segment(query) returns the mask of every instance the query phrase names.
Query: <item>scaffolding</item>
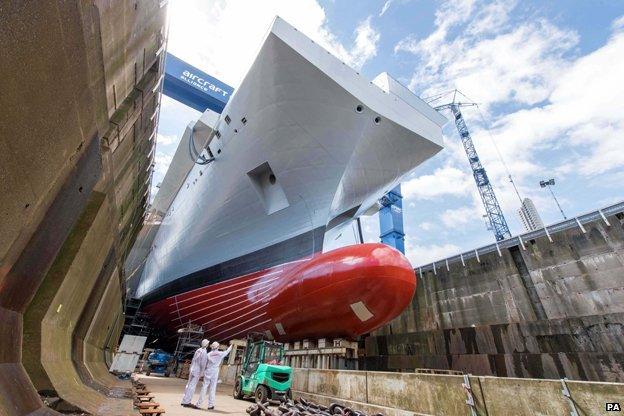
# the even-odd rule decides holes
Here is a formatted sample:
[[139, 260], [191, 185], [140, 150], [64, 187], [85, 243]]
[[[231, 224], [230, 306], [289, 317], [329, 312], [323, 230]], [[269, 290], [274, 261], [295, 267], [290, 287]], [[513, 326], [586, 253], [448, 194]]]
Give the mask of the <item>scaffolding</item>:
[[124, 325], [122, 335], [126, 334], [128, 335], [143, 336], [148, 337], [151, 331], [151, 327], [148, 313], [140, 312], [141, 304], [141, 299], [129, 298], [125, 302], [124, 319]]
[[178, 339], [174, 355], [177, 361], [183, 361], [187, 359], [191, 359], [196, 350], [201, 347], [201, 342], [204, 336], [203, 326], [190, 323], [178, 330]]

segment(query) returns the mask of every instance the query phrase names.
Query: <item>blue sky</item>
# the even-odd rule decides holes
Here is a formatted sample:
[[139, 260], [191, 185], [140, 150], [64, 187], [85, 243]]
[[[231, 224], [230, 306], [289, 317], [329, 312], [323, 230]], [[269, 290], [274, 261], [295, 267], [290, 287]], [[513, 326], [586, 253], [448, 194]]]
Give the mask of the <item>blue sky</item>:
[[[464, 115], [513, 234], [524, 231], [516, 213], [520, 203], [507, 177], [511, 173], [522, 196], [532, 198], [546, 224], [560, 220], [560, 214], [549, 193], [539, 187], [539, 180], [554, 177], [557, 182], [554, 190], [569, 217], [624, 199], [624, 45], [624, 2], [619, 0], [571, 1], [482, 1], [474, 0], [434, 1], [415, 0], [365, 1], [265, 0], [261, 2], [171, 0], [170, 5], [169, 51], [236, 88], [256, 53], [274, 15], [278, 14], [370, 79], [385, 70], [423, 98], [456, 87], [479, 104], [479, 109], [466, 109]], [[415, 266], [493, 242], [492, 232], [486, 230], [481, 203], [453, 123], [445, 126], [445, 150], [419, 167], [403, 185], [407, 255]], [[200, 114], [163, 96], [161, 110], [154, 185], [161, 180], [186, 124]], [[366, 239], [378, 240], [377, 217], [364, 219]]]

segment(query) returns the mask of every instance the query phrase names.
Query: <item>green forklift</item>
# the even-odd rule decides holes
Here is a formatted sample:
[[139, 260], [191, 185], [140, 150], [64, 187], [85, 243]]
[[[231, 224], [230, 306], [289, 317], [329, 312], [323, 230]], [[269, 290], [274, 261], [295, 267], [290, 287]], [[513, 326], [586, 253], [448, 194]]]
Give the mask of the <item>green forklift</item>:
[[292, 367], [282, 365], [284, 361], [284, 347], [281, 343], [270, 341], [262, 333], [250, 333], [247, 337], [246, 349], [240, 371], [236, 378], [233, 395], [237, 400], [246, 397], [251, 397], [260, 402], [265, 402], [269, 400], [284, 400], [292, 397], [291, 389], [292, 379]]

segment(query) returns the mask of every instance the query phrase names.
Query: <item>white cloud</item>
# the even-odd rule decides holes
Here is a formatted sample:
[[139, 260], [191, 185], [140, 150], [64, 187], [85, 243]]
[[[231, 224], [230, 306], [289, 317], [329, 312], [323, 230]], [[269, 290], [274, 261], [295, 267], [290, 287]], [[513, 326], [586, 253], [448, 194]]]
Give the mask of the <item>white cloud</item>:
[[624, 15], [621, 16], [613, 21], [611, 27], [613, 31], [618, 31], [624, 29]]
[[425, 221], [419, 224], [419, 228], [425, 231], [429, 231], [433, 229], [435, 227], [433, 223]]
[[432, 174], [418, 176], [401, 184], [401, 190], [404, 198], [408, 200], [419, 199], [432, 199], [444, 196], [464, 196], [469, 194], [472, 189], [469, 189], [471, 177], [468, 173], [455, 167], [446, 166], [435, 170]]
[[440, 216], [441, 221], [446, 227], [450, 228], [454, 228], [460, 225], [464, 225], [473, 222], [475, 218], [480, 218], [482, 214], [482, 210], [474, 206], [465, 206], [454, 209], [448, 209], [443, 212]]
[[196, 1], [176, 1], [170, 3], [170, 28], [168, 50], [174, 54], [214, 76], [235, 87], [239, 84], [255, 56], [274, 17], [278, 15], [342, 60], [346, 63], [359, 69], [365, 62], [376, 54], [376, 45], [379, 38], [378, 32], [371, 27], [369, 18], [360, 23], [353, 34], [353, 45], [349, 48], [345, 47], [329, 29], [324, 9], [314, 0], [271, 0], [247, 2], [218, 0], [212, 2]]
[[[475, 0], [464, 0], [462, 1], [447, 1], [442, 3], [437, 11], [435, 20], [436, 30], [423, 40], [419, 40], [411, 36], [406, 37], [395, 46], [395, 53], [402, 50], [417, 54], [437, 49], [439, 50], [445, 46], [446, 37], [450, 29], [454, 26], [460, 23], [465, 22], [472, 12]], [[438, 67], [445, 58], [440, 57], [437, 61], [425, 62], [425, 66]], [[435, 59], [435, 56], [430, 57]]]
[[406, 237], [406, 256], [411, 262], [412, 266], [416, 267], [457, 254], [461, 251], [460, 247], [454, 244], [449, 243], [425, 245], [417, 244], [414, 238]]
[[371, 15], [368, 18], [359, 23], [355, 30], [355, 43], [350, 53], [350, 60], [355, 67], [360, 68], [364, 65], [364, 63], [375, 56], [377, 52], [377, 45], [381, 34], [371, 27]]
[[[439, 15], [436, 20], [437, 28], [430, 36], [421, 40], [409, 37], [399, 42], [394, 49], [398, 52], [405, 51], [418, 55], [424, 63], [412, 76], [410, 88], [423, 91], [424, 97], [457, 87], [486, 108], [493, 103], [511, 101], [526, 104], [534, 104], [546, 99], [554, 83], [568, 63], [564, 56], [578, 41], [578, 35], [572, 31], [560, 29], [543, 18], [515, 25], [509, 24], [509, 17], [516, 3], [508, 1], [499, 1], [483, 6], [473, 1], [460, 2], [461, 12], [454, 10]], [[454, 37], [450, 36], [451, 30], [461, 33]], [[446, 11], [448, 2], [441, 8]]]
[[154, 161], [155, 166], [154, 171], [155, 178], [159, 182], [162, 180], [172, 160], [172, 156], [168, 154], [158, 151], [155, 156]]
[[622, 137], [624, 137], [624, 103], [621, 99], [624, 94], [624, 85], [621, 81], [621, 75], [624, 71], [624, 32], [616, 31], [606, 45], [587, 55], [568, 63], [566, 70], [562, 71], [553, 88], [546, 104], [506, 115], [497, 120], [492, 131], [497, 142], [503, 145], [501, 149], [508, 160], [526, 161], [531, 163], [539, 151], [545, 149], [557, 149], [568, 156], [568, 163], [576, 173], [588, 176], [603, 173], [624, 167], [624, 154], [621, 150]]
[[159, 133], [158, 133], [157, 137], [157, 141], [158, 145], [166, 146], [170, 145], [179, 141], [179, 137], [175, 135], [167, 135]]

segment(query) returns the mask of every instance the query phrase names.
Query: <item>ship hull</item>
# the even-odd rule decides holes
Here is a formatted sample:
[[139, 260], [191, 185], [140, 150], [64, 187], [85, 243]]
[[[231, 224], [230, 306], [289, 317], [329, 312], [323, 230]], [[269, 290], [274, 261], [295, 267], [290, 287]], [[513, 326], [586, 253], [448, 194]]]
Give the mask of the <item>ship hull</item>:
[[203, 325], [210, 340], [224, 341], [243, 336], [250, 331], [261, 331], [278, 340], [293, 340], [311, 337], [354, 337], [378, 328], [400, 313], [410, 300], [415, 290], [415, 275], [408, 261], [396, 250], [381, 244], [360, 244], [354, 229], [349, 229], [356, 219], [379, 208], [377, 201], [421, 163], [441, 150], [443, 117], [389, 77], [381, 86], [362, 77], [281, 19], [276, 19], [247, 75], [216, 122], [209, 122], [206, 112], [188, 134], [205, 135], [210, 162], [194, 165], [186, 175], [161, 222], [149, 251], [135, 295], [141, 298], [155, 325], [174, 331], [190, 322]]
[[157, 325], [165, 328], [171, 333], [191, 322], [202, 325], [209, 340], [223, 341], [242, 336], [251, 331], [263, 332], [270, 338], [285, 341], [309, 338], [337, 337], [354, 339], [359, 335], [372, 331], [400, 314], [410, 301], [416, 288], [415, 275], [407, 259], [398, 251], [385, 245], [376, 243], [349, 246], [323, 253], [316, 253], [311, 256], [174, 295], [149, 304], [145, 308]]
[[161, 223], [150, 250], [136, 296], [149, 300], [165, 287], [209, 267], [214, 267], [321, 228], [326, 235], [374, 208], [378, 199], [395, 186], [415, 167], [441, 149], [438, 114], [425, 114], [395, 95], [367, 81], [281, 20], [276, 20], [249, 72], [213, 127], [220, 134], [210, 139], [208, 147], [215, 159], [207, 165], [196, 165], [190, 170]]

